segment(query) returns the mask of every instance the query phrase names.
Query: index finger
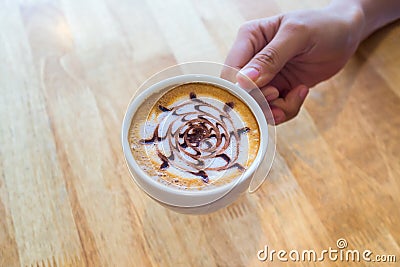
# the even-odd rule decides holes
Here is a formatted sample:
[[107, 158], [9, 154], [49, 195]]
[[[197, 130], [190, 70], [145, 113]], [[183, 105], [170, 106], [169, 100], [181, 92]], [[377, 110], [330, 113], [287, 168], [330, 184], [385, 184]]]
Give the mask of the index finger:
[[[239, 30], [236, 38], [230, 50], [229, 51], [225, 60], [225, 64], [238, 70], [242, 69], [254, 56], [256, 54], [264, 48], [273, 37], [275, 33], [276, 29], [275, 25], [278, 21], [279, 16], [275, 16], [267, 19], [260, 19], [249, 21], [245, 23], [241, 26]], [[225, 73], [223, 69], [222, 74], [222, 78]]]
[[245, 23], [241, 26], [239, 30], [236, 38], [230, 50], [229, 51], [225, 61], [225, 64], [234, 68], [240, 69], [247, 64], [254, 55], [266, 45], [266, 42], [260, 43], [259, 37], [257, 33], [259, 30], [259, 20], [254, 20]]

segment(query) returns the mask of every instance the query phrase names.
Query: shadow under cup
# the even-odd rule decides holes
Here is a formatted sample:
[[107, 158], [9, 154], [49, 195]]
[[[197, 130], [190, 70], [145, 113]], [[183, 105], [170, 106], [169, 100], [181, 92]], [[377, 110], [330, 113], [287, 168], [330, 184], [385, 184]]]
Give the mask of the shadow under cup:
[[[228, 205], [235, 201], [241, 194], [247, 190], [254, 175], [258, 170], [263, 168], [261, 163], [265, 160], [268, 143], [268, 126], [263, 111], [253, 97], [239, 86], [219, 77], [197, 74], [187, 74], [168, 78], [152, 85], [135, 97], [128, 107], [127, 111], [124, 118], [122, 130], [122, 142], [125, 158], [129, 169], [134, 180], [145, 193], [164, 206], [180, 213], [199, 214], [209, 213], [215, 211]], [[231, 181], [223, 184], [205, 189], [197, 190], [188, 190], [166, 183], [160, 178], [150, 176], [136, 160], [131, 150], [131, 145], [129, 141], [129, 135], [131, 124], [136, 123], [132, 120], [141, 105], [151, 102], [151, 106], [155, 105], [158, 100], [153, 94], [161, 96], [173, 88], [180, 85], [197, 82], [214, 85], [229, 92], [237, 98], [249, 108], [253, 114], [258, 125], [259, 135], [259, 145], [257, 154], [251, 164], [239, 175]]]

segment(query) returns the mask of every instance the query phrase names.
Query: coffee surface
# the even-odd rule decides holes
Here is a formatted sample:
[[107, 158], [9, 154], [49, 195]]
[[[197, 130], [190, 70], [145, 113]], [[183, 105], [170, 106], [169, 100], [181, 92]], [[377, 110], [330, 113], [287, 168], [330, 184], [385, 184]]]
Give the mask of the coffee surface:
[[133, 117], [128, 137], [132, 153], [139, 166], [150, 176], [159, 182], [186, 190], [201, 190], [225, 184], [241, 176], [254, 160], [259, 148], [260, 136], [258, 124], [250, 108], [238, 98], [221, 87], [209, 83], [199, 82], [192, 82], [165, 89], [148, 97], [140, 106]]

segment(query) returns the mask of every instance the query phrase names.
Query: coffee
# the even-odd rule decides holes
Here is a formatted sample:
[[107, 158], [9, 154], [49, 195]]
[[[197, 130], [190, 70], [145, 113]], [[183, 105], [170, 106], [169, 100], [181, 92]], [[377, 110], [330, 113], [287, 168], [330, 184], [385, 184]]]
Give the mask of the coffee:
[[164, 184], [187, 190], [202, 190], [230, 183], [242, 175], [252, 163], [257, 155], [260, 144], [260, 130], [256, 119], [250, 108], [237, 97], [222, 87], [207, 82], [191, 82], [169, 87], [151, 95], [139, 106], [132, 119], [128, 137], [132, 154], [137, 163], [150, 177]]

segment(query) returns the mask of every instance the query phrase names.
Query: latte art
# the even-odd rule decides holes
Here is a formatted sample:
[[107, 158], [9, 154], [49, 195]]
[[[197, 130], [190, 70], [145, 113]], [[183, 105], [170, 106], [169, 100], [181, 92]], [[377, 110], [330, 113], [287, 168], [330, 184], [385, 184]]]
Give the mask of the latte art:
[[213, 171], [221, 172], [230, 168], [236, 168], [241, 171], [245, 170], [244, 166], [238, 162], [240, 150], [241, 136], [251, 130], [247, 127], [238, 128], [234, 121], [238, 121], [231, 112], [235, 106], [234, 102], [224, 103], [222, 108], [221, 103], [211, 98], [198, 99], [194, 92], [191, 92], [188, 100], [178, 105], [170, 107], [157, 106], [164, 113], [159, 116], [159, 122], [156, 126], [151, 139], [142, 139], [140, 143], [147, 144], [156, 144], [157, 154], [161, 161], [160, 170], [165, 170], [171, 166], [193, 175], [201, 177], [202, 182], [209, 183], [209, 173]]
[[129, 133], [129, 141], [132, 153], [139, 166], [151, 177], [164, 184], [186, 190], [201, 190], [226, 184], [231, 182], [243, 174], [253, 162], [258, 152], [260, 140], [260, 136], [258, 124], [252, 112], [246, 104], [225, 89], [210, 83], [198, 82], [192, 82], [175, 86], [153, 94], [143, 102], [133, 117]]

